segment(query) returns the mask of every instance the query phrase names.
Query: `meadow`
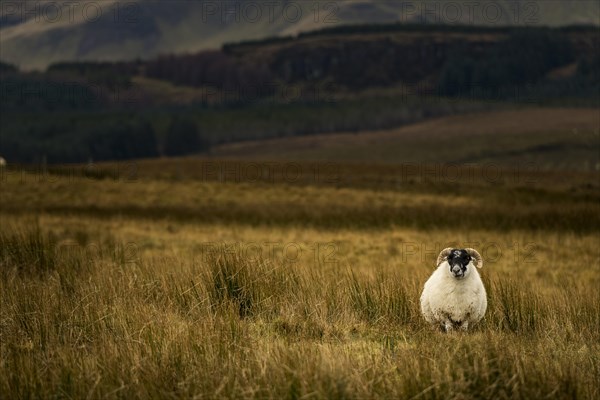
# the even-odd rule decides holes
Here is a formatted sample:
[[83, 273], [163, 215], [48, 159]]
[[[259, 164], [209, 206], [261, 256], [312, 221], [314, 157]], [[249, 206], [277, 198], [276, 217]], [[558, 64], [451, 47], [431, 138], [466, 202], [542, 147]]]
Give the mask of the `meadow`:
[[[188, 398], [357, 399], [388, 398], [411, 399], [574, 399], [592, 399], [600, 397], [600, 273], [598, 239], [600, 227], [598, 172], [586, 171], [517, 171], [502, 167], [502, 178], [491, 178], [478, 167], [456, 179], [434, 172], [405, 171], [399, 165], [211, 160], [184, 158], [55, 167], [42, 171], [13, 165], [2, 174], [0, 204], [0, 398]], [[419, 314], [418, 296], [440, 250], [447, 246], [476, 247], [486, 262], [481, 274], [488, 291], [489, 307], [484, 321], [469, 333], [443, 334], [428, 327]]]

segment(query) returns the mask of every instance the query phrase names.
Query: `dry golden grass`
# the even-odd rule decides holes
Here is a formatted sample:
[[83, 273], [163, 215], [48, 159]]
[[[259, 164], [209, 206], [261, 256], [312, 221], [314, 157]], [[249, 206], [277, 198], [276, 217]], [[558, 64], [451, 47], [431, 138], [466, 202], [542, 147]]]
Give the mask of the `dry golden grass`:
[[[455, 398], [598, 398], [600, 373], [600, 273], [597, 240], [597, 187], [574, 193], [562, 186], [547, 189], [464, 183], [458, 186], [463, 194], [448, 192], [448, 186], [421, 182], [406, 186], [373, 189], [367, 185], [353, 186], [204, 181], [183, 176], [180, 180], [154, 179], [148, 174], [135, 181], [50, 176], [40, 182], [35, 176], [9, 174], [2, 183], [0, 250], [0, 393], [7, 398], [418, 398], [442, 399]], [[481, 272], [488, 291], [489, 306], [485, 321], [468, 334], [444, 335], [430, 329], [419, 316], [418, 297], [439, 250], [448, 245], [468, 246], [478, 247], [487, 262]], [[432, 219], [416, 209], [458, 216], [430, 226]], [[477, 226], [485, 217], [510, 220], [503, 227]], [[406, 215], [393, 211], [407, 207]], [[475, 212], [484, 214], [466, 221]], [[555, 223], [558, 214], [567, 219]], [[517, 213], [524, 222], [509, 216]]]
[[[346, 172], [331, 182], [318, 178], [289, 185], [282, 181], [272, 183], [254, 180], [223, 182], [199, 178], [178, 180], [142, 178], [132, 180], [94, 179], [64, 175], [37, 176], [28, 174], [9, 173], [3, 183], [4, 191], [0, 204], [7, 213], [26, 214], [33, 210], [56, 215], [74, 214], [89, 217], [129, 216], [142, 219], [169, 219], [180, 222], [241, 224], [279, 226], [295, 226], [299, 225], [332, 229], [373, 229], [407, 226], [423, 229], [453, 228], [458, 229], [544, 229], [581, 232], [595, 232], [600, 224], [599, 206], [600, 194], [596, 174], [565, 174], [576, 177], [565, 187], [562, 174], [555, 174], [559, 183], [529, 188], [527, 178], [520, 177], [515, 184], [477, 179], [474, 184], [468, 179], [452, 182], [439, 178], [433, 181], [392, 174], [381, 179], [381, 185], [368, 184], [369, 176], [356, 175], [361, 182], [354, 185], [354, 176]], [[512, 172], [503, 171], [508, 181], [512, 180]], [[303, 170], [309, 169], [310, 165], [296, 164]], [[203, 167], [201, 162], [189, 166]]]

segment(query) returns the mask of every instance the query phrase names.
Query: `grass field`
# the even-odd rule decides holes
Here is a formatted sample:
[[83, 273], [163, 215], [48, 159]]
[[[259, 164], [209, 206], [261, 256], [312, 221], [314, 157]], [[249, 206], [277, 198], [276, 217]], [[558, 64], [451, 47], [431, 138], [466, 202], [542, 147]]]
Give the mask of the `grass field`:
[[[306, 398], [496, 399], [567, 398], [593, 399], [600, 397], [600, 263], [598, 241], [600, 226], [600, 189], [598, 172], [497, 170], [490, 177], [480, 168], [454, 170], [452, 179], [440, 172], [406, 171], [399, 165], [200, 160], [192, 158], [53, 168], [47, 174], [9, 169], [2, 174], [0, 253], [0, 398]], [[470, 333], [445, 335], [430, 329], [419, 315], [418, 298], [439, 251], [448, 245], [477, 247], [486, 261], [481, 273], [488, 290], [489, 307], [484, 321]]]

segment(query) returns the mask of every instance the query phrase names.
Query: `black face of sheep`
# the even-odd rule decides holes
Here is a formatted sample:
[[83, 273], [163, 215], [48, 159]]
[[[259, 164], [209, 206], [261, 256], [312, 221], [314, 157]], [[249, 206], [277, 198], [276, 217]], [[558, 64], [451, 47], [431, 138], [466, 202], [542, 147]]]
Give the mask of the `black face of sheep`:
[[471, 262], [472, 258], [465, 249], [452, 249], [450, 253], [447, 258], [451, 274], [456, 278], [460, 279], [464, 277], [467, 271], [468, 265]]

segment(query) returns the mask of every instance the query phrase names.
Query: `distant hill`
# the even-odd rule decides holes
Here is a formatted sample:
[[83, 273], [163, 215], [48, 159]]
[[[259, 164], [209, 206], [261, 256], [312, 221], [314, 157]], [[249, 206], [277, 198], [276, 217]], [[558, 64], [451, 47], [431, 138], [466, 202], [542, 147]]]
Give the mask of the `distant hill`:
[[[534, 104], [558, 107], [598, 107], [600, 82], [600, 39], [598, 27], [582, 26], [549, 27], [504, 25], [490, 26], [411, 22], [335, 25], [296, 34], [254, 39], [250, 34], [227, 42], [221, 49], [158, 56], [136, 61], [66, 61], [53, 63], [43, 72], [31, 71], [0, 61], [0, 131], [0, 154], [10, 161], [52, 163], [134, 159], [161, 155], [206, 153], [211, 149], [231, 142], [338, 132], [360, 132], [390, 129], [445, 116], [526, 106]], [[534, 154], [545, 162], [569, 154], [568, 165], [578, 169], [596, 165], [590, 154], [595, 148], [571, 140], [545, 143], [541, 134], [531, 143], [520, 142], [522, 131], [509, 141], [509, 153], [497, 153], [493, 147], [483, 152], [458, 154], [450, 152], [451, 160], [489, 161], [520, 159]], [[136, 40], [145, 40], [148, 49], [158, 48], [150, 40], [162, 41], [139, 19], [121, 30], [111, 31], [110, 24], [81, 42], [76, 34], [68, 39], [90, 58], [109, 39], [115, 42], [107, 56], [115, 57], [128, 47], [127, 57], [133, 57]], [[330, 150], [317, 140], [305, 152], [301, 139], [289, 149], [274, 147], [273, 155], [299, 152], [299, 158], [351, 154], [350, 160], [375, 154], [382, 160], [407, 159], [424, 146], [408, 147], [390, 141], [372, 147], [371, 142]], [[39, 58], [48, 61], [44, 48], [54, 36], [78, 27], [84, 35], [94, 24], [72, 22], [59, 28], [37, 24], [34, 17], [28, 28], [32, 48], [22, 45], [18, 50], [27, 52], [39, 45]], [[8, 41], [5, 31], [24, 33], [26, 29], [4, 12], [2, 41]], [[121, 18], [126, 9], [120, 2], [101, 2], [113, 5], [113, 12]], [[53, 46], [52, 57], [61, 57], [61, 49]], [[167, 3], [147, 3], [157, 10]], [[191, 12], [197, 2], [184, 2]], [[551, 113], [540, 121], [551, 121], [555, 115]], [[243, 148], [240, 155], [252, 154], [249, 148]], [[166, 10], [157, 19], [169, 17]], [[171, 35], [175, 29], [162, 26]], [[505, 120], [523, 119], [512, 115]], [[40, 2], [48, 7], [58, 3]], [[485, 117], [480, 126], [490, 123]]]
[[539, 169], [554, 169], [600, 171], [600, 160], [597, 150], [600, 145], [597, 109], [581, 108], [526, 108], [519, 110], [490, 111], [438, 118], [388, 130], [325, 134], [233, 143], [213, 148], [212, 155], [216, 158], [341, 162], [418, 163], [452, 163], [456, 164], [473, 163], [490, 166], [492, 171], [499, 166], [510, 167], [534, 165]]
[[394, 22], [479, 25], [490, 26], [507, 25], [560, 26], [578, 24], [600, 25], [600, 7], [597, 2], [584, 0], [547, 0], [535, 2], [510, 0], [489, 2], [483, 1], [472, 7], [460, 2], [347, 0], [341, 1], [301, 1], [281, 0], [272, 2], [218, 1], [191, 1], [117, 0], [66, 2], [44, 0], [33, 2], [3, 2], [0, 8], [0, 59], [26, 69], [43, 69], [54, 62], [92, 60], [111, 61], [153, 58], [159, 54], [191, 52], [220, 48], [224, 43], [261, 39], [266, 37], [296, 35], [301, 32], [324, 28], [330, 29], [350, 24], [377, 24]]

